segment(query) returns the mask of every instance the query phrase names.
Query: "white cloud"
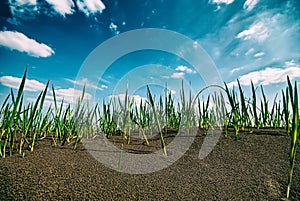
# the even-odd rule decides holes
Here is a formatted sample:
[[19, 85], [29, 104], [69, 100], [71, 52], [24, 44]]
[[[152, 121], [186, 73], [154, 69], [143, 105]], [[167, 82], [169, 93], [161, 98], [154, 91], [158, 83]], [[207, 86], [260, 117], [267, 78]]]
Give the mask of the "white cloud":
[[99, 12], [102, 13], [102, 11], [106, 8], [102, 1], [100, 0], [77, 0], [77, 2], [76, 2], [79, 9], [80, 10], [86, 14], [88, 16], [95, 13]]
[[51, 6], [52, 4], [53, 9], [57, 12], [63, 16], [65, 16], [67, 14], [72, 14], [74, 11], [73, 6], [74, 8], [74, 4], [72, 0], [46, 0]]
[[247, 11], [251, 11], [259, 1], [260, 0], [246, 0], [246, 1], [243, 6], [243, 8], [247, 10]]
[[232, 3], [235, 1], [233, 0], [212, 0], [212, 3], [219, 4], [227, 4], [227, 5]]
[[265, 55], [265, 53], [263, 52], [259, 52], [255, 54], [254, 53], [254, 57], [260, 57]]
[[[247, 74], [243, 75], [238, 78], [242, 86], [243, 85], [248, 86], [251, 84], [251, 79], [253, 83], [253, 84], [260, 85], [267, 85], [281, 83], [286, 81], [288, 75], [290, 79], [299, 78], [300, 78], [300, 65], [294, 65], [296, 66], [285, 68], [273, 68], [269, 67], [265, 69], [258, 71], [251, 72]], [[230, 87], [234, 86], [232, 85], [237, 85], [236, 81], [228, 83], [229, 88]]]
[[43, 43], [39, 43], [33, 39], [28, 38], [27, 36], [22, 33], [18, 32], [10, 31], [1, 31], [0, 34], [0, 46], [4, 46], [7, 47], [12, 50], [17, 50], [21, 52], [26, 52], [28, 55], [36, 57], [48, 57], [54, 54], [54, 50], [50, 48], [50, 47]]
[[[171, 75], [171, 78], [180, 79], [184, 77], [185, 73], [191, 74], [195, 74], [197, 72], [191, 69], [186, 66], [180, 65], [181, 66], [177, 66], [175, 70], [180, 72], [176, 72]], [[164, 78], [170, 78], [167, 76], [161, 76]]]
[[109, 28], [114, 34], [118, 34], [121, 33], [117, 30], [118, 26], [113, 22], [111, 22]]
[[195, 73], [196, 72], [186, 66], [180, 65], [181, 66], [176, 66], [178, 67], [174, 70], [178, 71], [185, 72], [189, 74]]
[[192, 69], [187, 67], [187, 66], [180, 65], [176, 67], [175, 70], [180, 72], [175, 72], [171, 74], [173, 75], [169, 76], [161, 76], [162, 78], [169, 79], [169, 78], [182, 79], [184, 77], [185, 73], [190, 74], [194, 74], [197, 72], [193, 70]]
[[[1, 77], [0, 78], [0, 83], [5, 86], [15, 89], [18, 89], [21, 83], [22, 79], [22, 78], [15, 77], [11, 76], [3, 76]], [[26, 79], [25, 82], [24, 90], [27, 91], [35, 92], [39, 92], [45, 89], [46, 85], [36, 80], [34, 80]]]
[[87, 78], [84, 78], [80, 80], [73, 80], [66, 78], [64, 79], [70, 82], [75, 85], [83, 86], [87, 86], [85, 87], [94, 89], [98, 90], [102, 90], [101, 91], [104, 89], [107, 89], [108, 87], [108, 86], [103, 84], [98, 87], [95, 83], [91, 83]]
[[173, 78], [178, 79], [183, 78], [184, 74], [183, 72], [178, 72], [174, 73], [170, 76]]
[[234, 0], [211, 0], [210, 3], [215, 4], [217, 4], [217, 9], [214, 11], [217, 11], [221, 9], [221, 4], [222, 4], [228, 5], [234, 2]]
[[250, 28], [243, 31], [237, 34], [236, 38], [243, 38], [244, 40], [248, 40], [253, 39], [259, 42], [263, 42], [264, 41], [268, 38], [270, 34], [268, 29], [263, 22], [259, 22], [251, 25]]

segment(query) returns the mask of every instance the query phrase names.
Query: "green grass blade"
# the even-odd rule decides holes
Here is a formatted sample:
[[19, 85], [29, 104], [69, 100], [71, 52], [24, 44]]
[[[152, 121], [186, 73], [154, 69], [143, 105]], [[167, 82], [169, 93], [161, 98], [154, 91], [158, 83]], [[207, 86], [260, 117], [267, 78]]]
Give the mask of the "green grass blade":
[[[292, 178], [293, 174], [294, 166], [296, 151], [297, 140], [299, 135], [299, 108], [298, 97], [297, 82], [295, 82], [294, 93], [294, 98], [293, 102], [291, 99], [293, 111], [292, 129], [291, 136], [290, 158], [290, 165], [288, 179], [287, 194], [287, 198], [289, 198], [290, 191], [292, 182]], [[290, 91], [292, 91], [290, 94], [293, 92], [292, 87], [289, 83]]]

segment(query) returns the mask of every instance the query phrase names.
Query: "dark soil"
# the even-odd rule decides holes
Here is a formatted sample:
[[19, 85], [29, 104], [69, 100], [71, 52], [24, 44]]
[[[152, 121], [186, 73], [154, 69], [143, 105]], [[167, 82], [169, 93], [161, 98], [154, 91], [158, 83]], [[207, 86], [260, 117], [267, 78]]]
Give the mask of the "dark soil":
[[[259, 129], [252, 133], [246, 132], [241, 134], [242, 138], [236, 142], [233, 135], [229, 134], [226, 138], [222, 136], [210, 154], [202, 160], [197, 157], [205, 136], [201, 133], [197, 135], [193, 144], [183, 157], [167, 168], [153, 173], [138, 175], [122, 173], [108, 168], [93, 158], [81, 143], [74, 152], [71, 145], [63, 146], [54, 146], [51, 139], [44, 139], [38, 142], [34, 152], [26, 152], [26, 156], [23, 158], [16, 154], [11, 157], [0, 159], [0, 200], [285, 200], [289, 165], [289, 153], [290, 139], [286, 136], [284, 130]], [[150, 145], [146, 145], [144, 141], [132, 138], [131, 145], [124, 144], [123, 150], [136, 154], [149, 152], [159, 149], [160, 145], [159, 138], [155, 137], [149, 140]], [[293, 200], [300, 200], [300, 153], [297, 153], [290, 199]], [[122, 137], [111, 137], [110, 141], [114, 143], [116, 147], [120, 147], [123, 142]], [[171, 142], [173, 133], [171, 132], [166, 138], [167, 143]]]

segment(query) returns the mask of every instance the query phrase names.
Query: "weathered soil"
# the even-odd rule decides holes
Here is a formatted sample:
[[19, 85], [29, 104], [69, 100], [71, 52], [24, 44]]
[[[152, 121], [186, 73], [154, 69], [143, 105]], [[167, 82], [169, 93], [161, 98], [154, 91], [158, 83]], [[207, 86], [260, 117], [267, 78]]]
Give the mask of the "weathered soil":
[[[145, 174], [128, 174], [113, 170], [98, 162], [85, 148], [82, 142], [74, 152], [71, 145], [63, 146], [54, 146], [52, 139], [44, 139], [38, 142], [34, 152], [27, 152], [24, 158], [16, 154], [11, 157], [0, 159], [0, 200], [285, 200], [288, 175], [290, 138], [286, 136], [284, 130], [276, 129], [262, 129], [249, 132], [241, 133], [242, 138], [237, 141], [231, 133], [226, 138], [222, 135], [211, 153], [205, 158], [201, 160], [197, 157], [205, 136], [202, 131], [197, 134], [191, 147], [182, 157], [170, 166], [157, 172]], [[118, 148], [123, 143], [123, 152], [129, 152], [133, 154], [150, 153], [161, 148], [158, 136], [149, 140], [150, 145], [146, 145], [143, 140], [133, 139], [129, 145], [123, 142], [121, 137], [110, 137], [110, 141]], [[296, 156], [290, 200], [300, 200], [300, 152]], [[171, 142], [175, 134], [171, 133], [165, 139], [167, 144]]]

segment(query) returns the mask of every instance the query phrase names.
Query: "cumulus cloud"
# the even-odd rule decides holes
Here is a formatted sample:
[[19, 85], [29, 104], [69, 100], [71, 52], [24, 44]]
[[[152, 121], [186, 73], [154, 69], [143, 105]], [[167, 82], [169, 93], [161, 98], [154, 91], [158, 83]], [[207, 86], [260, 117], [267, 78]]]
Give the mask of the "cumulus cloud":
[[97, 13], [97, 12], [102, 13], [102, 11], [106, 8], [102, 1], [100, 0], [77, 0], [77, 2], [76, 2], [79, 9], [80, 10], [86, 14], [88, 16], [92, 14]]
[[74, 11], [73, 6], [74, 8], [74, 4], [72, 0], [46, 0], [52, 7], [56, 12], [63, 16], [65, 16], [67, 14], [72, 14]]
[[38, 42], [33, 39], [28, 38], [27, 36], [22, 33], [14, 31], [1, 31], [0, 34], [0, 46], [4, 46], [12, 50], [16, 50], [22, 52], [26, 52], [28, 55], [36, 57], [48, 57], [54, 54], [54, 50], [50, 47], [43, 43]]
[[256, 5], [259, 1], [260, 0], [246, 0], [243, 6], [243, 8], [247, 10], [247, 11], [251, 11]]
[[187, 67], [187, 66], [180, 65], [178, 66], [174, 69], [178, 72], [171, 73], [173, 74], [169, 77], [170, 76], [162, 76], [160, 77], [169, 79], [170, 77], [173, 78], [178, 79], [182, 79], [184, 77], [185, 73], [190, 74], [194, 74], [197, 72], [193, 70], [192, 69]]
[[259, 42], [262, 42], [266, 40], [269, 36], [269, 34], [270, 34], [268, 29], [263, 22], [259, 22], [251, 25], [249, 29], [244, 30], [237, 35], [236, 38], [242, 39], [244, 40], [248, 40], [253, 39]]
[[180, 79], [184, 77], [184, 73], [182, 72], [176, 72], [172, 74], [171, 77], [176, 79]]
[[[10, 76], [1, 76], [0, 79], [0, 83], [5, 86], [10, 88], [17, 89], [18, 89], [21, 83], [22, 79], [22, 78]], [[24, 89], [25, 91], [38, 92], [39, 92], [45, 89], [46, 85], [36, 80], [34, 80], [26, 79]]]
[[[248, 86], [251, 84], [251, 79], [253, 83], [253, 84], [260, 85], [267, 85], [281, 83], [286, 81], [286, 77], [288, 76], [292, 79], [296, 78], [300, 78], [300, 66], [298, 65], [293, 65], [295, 66], [284, 68], [273, 68], [269, 67], [259, 71], [250, 72], [250, 73], [243, 75], [238, 78], [242, 86], [243, 85]], [[236, 86], [237, 86], [237, 82], [235, 80], [234, 82], [230, 82], [228, 85], [229, 87]]]
[[174, 70], [178, 71], [185, 72], [189, 74], [195, 73], [196, 72], [186, 66], [181, 65], [179, 66]]

